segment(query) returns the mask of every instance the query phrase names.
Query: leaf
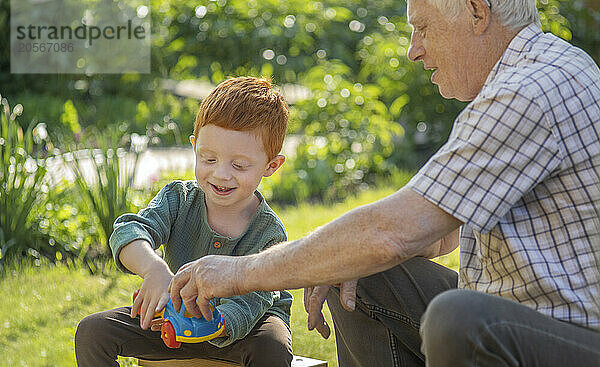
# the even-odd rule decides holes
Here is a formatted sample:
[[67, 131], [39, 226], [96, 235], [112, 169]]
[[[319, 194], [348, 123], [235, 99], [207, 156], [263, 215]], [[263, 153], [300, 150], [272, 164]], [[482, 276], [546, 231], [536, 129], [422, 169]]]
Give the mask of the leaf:
[[73, 102], [69, 99], [64, 103], [63, 108], [63, 112], [59, 120], [75, 134], [81, 134], [81, 127], [79, 123], [78, 114]]

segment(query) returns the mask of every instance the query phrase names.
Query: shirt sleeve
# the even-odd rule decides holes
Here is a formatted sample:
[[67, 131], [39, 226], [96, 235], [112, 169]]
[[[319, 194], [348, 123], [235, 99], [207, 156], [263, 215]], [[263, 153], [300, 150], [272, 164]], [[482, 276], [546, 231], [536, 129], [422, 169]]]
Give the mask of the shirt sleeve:
[[[221, 313], [225, 321], [226, 336], [213, 339], [208, 342], [218, 347], [225, 347], [238, 340], [245, 338], [267, 311], [279, 297], [279, 292], [274, 292], [258, 291], [239, 296], [217, 299], [217, 308]], [[286, 239], [285, 229], [282, 236], [280, 235], [268, 242], [263, 250]]]
[[132, 273], [119, 261], [119, 254], [123, 247], [135, 240], [139, 239], [148, 241], [154, 249], [167, 242], [169, 238], [172, 224], [176, 219], [178, 204], [180, 199], [179, 194], [175, 187], [176, 181], [163, 187], [155, 197], [150, 202], [148, 206], [136, 214], [131, 213], [123, 214], [116, 219], [113, 232], [110, 237], [109, 243], [117, 267], [125, 272]]
[[426, 164], [407, 185], [416, 192], [458, 219], [481, 232], [489, 232], [499, 221], [522, 197], [559, 167], [562, 161], [557, 141], [543, 112], [529, 92], [523, 87], [516, 85], [497, 88], [494, 92], [481, 93], [458, 117], [448, 141]]
[[256, 324], [265, 313], [273, 304], [273, 292], [258, 291], [260, 292], [252, 292], [246, 295], [223, 298], [219, 300], [220, 304], [217, 307], [225, 320], [225, 327], [227, 336], [216, 338], [208, 341], [212, 344], [218, 347], [224, 347], [229, 345], [234, 342], [247, 336]]

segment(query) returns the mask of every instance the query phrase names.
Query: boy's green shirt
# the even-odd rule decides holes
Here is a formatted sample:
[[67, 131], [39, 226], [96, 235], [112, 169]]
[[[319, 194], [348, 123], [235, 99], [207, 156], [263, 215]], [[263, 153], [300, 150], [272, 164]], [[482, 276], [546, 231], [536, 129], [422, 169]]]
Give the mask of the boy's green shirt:
[[[238, 256], [256, 253], [287, 239], [286, 231], [282, 223], [257, 190], [255, 194], [261, 201], [245, 230], [240, 236], [232, 238], [221, 235], [212, 230], [208, 224], [204, 194], [195, 181], [174, 181], [162, 188], [145, 209], [136, 214], [130, 213], [122, 215], [115, 221], [114, 230], [109, 241], [116, 265], [125, 272], [129, 272], [119, 261], [120, 249], [134, 240], [141, 239], [148, 241], [155, 250], [163, 244], [165, 261], [174, 273], [184, 264], [206, 255], [231, 255]], [[216, 299], [217, 307], [226, 321], [226, 329], [228, 336], [209, 340], [211, 344], [222, 347], [246, 336], [265, 313], [271, 313], [281, 318], [289, 327], [290, 309], [293, 298], [288, 291], [265, 292], [261, 291], [233, 297]]]

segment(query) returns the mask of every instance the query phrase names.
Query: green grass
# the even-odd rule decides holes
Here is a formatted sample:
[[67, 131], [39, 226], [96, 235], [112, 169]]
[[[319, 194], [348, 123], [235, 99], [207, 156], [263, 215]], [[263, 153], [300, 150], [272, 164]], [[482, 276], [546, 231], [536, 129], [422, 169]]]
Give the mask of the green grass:
[[1, 366], [75, 366], [73, 338], [77, 324], [86, 314], [127, 304], [131, 297], [131, 293], [140, 283], [136, 277], [119, 274], [114, 270], [107, 276], [90, 276], [85, 270], [69, 268], [62, 265], [36, 267], [28, 266], [11, 271], [0, 281], [0, 323], [0, 348], [3, 352], [0, 361]]
[[[85, 315], [119, 306], [130, 304], [131, 294], [142, 283], [138, 277], [120, 273], [112, 266], [101, 276], [93, 276], [81, 268], [74, 266], [68, 267], [64, 265], [46, 267], [18, 266], [0, 275], [0, 366], [75, 366], [73, 337], [78, 323]], [[355, 207], [381, 198], [391, 193], [393, 189], [381, 189], [366, 192], [357, 197], [336, 205], [304, 205], [277, 210], [286, 225], [290, 239], [295, 239]], [[302, 290], [293, 290], [295, 299], [292, 312], [293, 353], [329, 361], [329, 366], [337, 366], [334, 336], [324, 341], [316, 331], [309, 332], [306, 328], [307, 317], [303, 307]], [[456, 268], [458, 257], [456, 252], [438, 260], [442, 264]], [[133, 359], [121, 359], [123, 366], [137, 366]], [[331, 318], [326, 309], [326, 317], [331, 325]]]

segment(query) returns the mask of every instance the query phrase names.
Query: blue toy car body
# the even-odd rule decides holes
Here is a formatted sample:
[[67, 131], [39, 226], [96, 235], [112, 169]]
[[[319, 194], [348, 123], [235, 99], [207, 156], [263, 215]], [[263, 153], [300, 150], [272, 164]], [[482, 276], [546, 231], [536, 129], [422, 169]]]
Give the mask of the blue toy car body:
[[161, 316], [164, 320], [161, 330], [161, 336], [166, 345], [171, 348], [178, 348], [181, 342], [192, 343], [197, 343], [212, 339], [219, 336], [223, 331], [225, 327], [225, 322], [220, 312], [211, 304], [212, 313], [213, 317], [211, 321], [207, 321], [204, 317], [197, 318], [186, 312], [183, 302], [179, 313], [175, 310], [170, 299], [166, 306], [157, 316]]

